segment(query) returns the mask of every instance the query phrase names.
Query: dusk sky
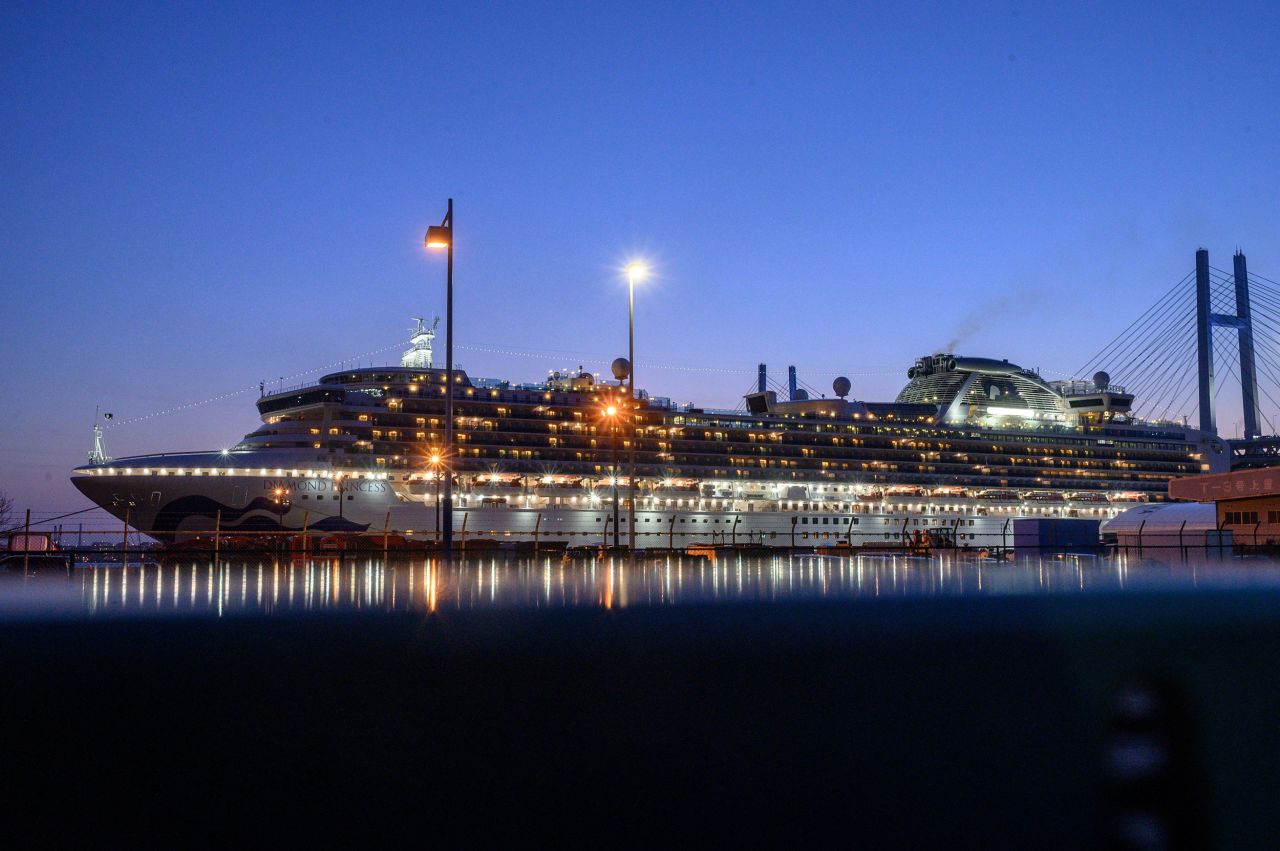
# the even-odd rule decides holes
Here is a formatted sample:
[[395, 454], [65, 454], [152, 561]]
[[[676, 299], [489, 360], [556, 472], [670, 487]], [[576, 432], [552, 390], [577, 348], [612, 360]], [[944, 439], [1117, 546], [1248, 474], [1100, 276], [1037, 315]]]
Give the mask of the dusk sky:
[[[820, 392], [845, 373], [857, 398], [892, 400], [915, 357], [945, 347], [1042, 368], [1047, 378], [1066, 378], [1191, 269], [1198, 246], [1220, 267], [1242, 246], [1253, 270], [1280, 281], [1280, 62], [1280, 7], [1273, 3], [1120, 4], [648, 4], [8, 4], [0, 26], [0, 278], [5, 296], [0, 331], [9, 382], [0, 446], [0, 487], [20, 506], [47, 512], [88, 506], [67, 480], [90, 446], [95, 405], [116, 414], [107, 449], [117, 455], [226, 447], [255, 427], [257, 382], [298, 384], [340, 360], [396, 362], [414, 316], [444, 313], [444, 261], [421, 248], [422, 233], [455, 197], [457, 363], [473, 375], [529, 381], [580, 363], [597, 372], [626, 350], [625, 260], [644, 256], [656, 273], [637, 294], [637, 383], [656, 395], [732, 409], [764, 361], [781, 380], [789, 363]], [[226, 395], [222, 400], [134, 422], [128, 420]]]

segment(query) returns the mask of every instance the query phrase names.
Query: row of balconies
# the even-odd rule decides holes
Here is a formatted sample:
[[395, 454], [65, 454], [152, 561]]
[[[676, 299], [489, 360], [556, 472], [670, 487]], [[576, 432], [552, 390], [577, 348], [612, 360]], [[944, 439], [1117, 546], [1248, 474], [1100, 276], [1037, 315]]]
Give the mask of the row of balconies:
[[[875, 443], [852, 447], [793, 444], [783, 443], [766, 447], [748, 444], [742, 446], [726, 441], [714, 444], [718, 451], [750, 457], [766, 456], [789, 460], [793, 457], [833, 461], [846, 461], [854, 449], [860, 454], [872, 454], [881, 459], [902, 461], [935, 460], [940, 463], [987, 464], [1058, 462], [1047, 466], [1073, 465], [1083, 468], [1103, 469], [1116, 464], [1140, 464], [1150, 469], [1186, 472], [1186, 465], [1195, 465], [1186, 452], [1152, 452], [1141, 455], [1129, 453], [1112, 457], [1034, 453], [1023, 455], [1016, 454], [1008, 447], [989, 449], [946, 449], [951, 458], [920, 459], [921, 454], [940, 457], [944, 451], [900, 447]], [[468, 429], [454, 433], [458, 439], [475, 445], [477, 436], [484, 438], [480, 445], [498, 448], [547, 448], [580, 451], [612, 452], [612, 441], [606, 437], [574, 434], [556, 435], [534, 441], [516, 439], [525, 436], [513, 431], [475, 431]], [[662, 440], [643, 438], [638, 451], [651, 451], [642, 444], [658, 444], [658, 450], [667, 454], [698, 453], [706, 447], [708, 442], [681, 438]], [[385, 445], [380, 451], [402, 453], [410, 450], [392, 445], [399, 442], [407, 447], [421, 445], [417, 440], [408, 439], [419, 431], [401, 432], [403, 438]], [[619, 436], [618, 451], [629, 451], [630, 439]], [[427, 444], [434, 445], [442, 438], [442, 433], [432, 431]], [[505, 435], [507, 442], [498, 442]]]
[[[547, 418], [542, 416], [521, 417], [509, 408], [501, 415], [495, 410], [480, 415], [458, 414], [459, 421], [472, 420], [481, 417], [503, 422], [503, 427], [499, 433], [518, 434], [541, 434], [546, 430]], [[937, 432], [933, 434], [906, 438], [924, 440], [932, 438], [951, 444], [958, 450], [968, 449], [973, 452], [978, 445], [1004, 439], [1002, 434], [966, 437], [950, 433]], [[403, 410], [377, 414], [374, 424], [405, 429], [420, 428], [416, 422], [418, 413], [435, 413], [438, 420], [441, 411]], [[850, 426], [850, 433], [861, 434], [872, 440], [903, 440], [900, 429], [908, 426], [895, 426], [889, 434], [884, 434], [885, 426]], [[577, 425], [595, 426], [597, 437], [607, 434], [607, 429], [597, 422], [578, 420], [557, 411], [561, 425], [569, 435], [578, 433]], [[1072, 440], [1061, 435], [1047, 434], [1045, 441], [1024, 445], [1029, 449], [1044, 443], [1079, 445], [1082, 455], [1091, 451], [1087, 448], [1094, 444], [1088, 439]], [[751, 443], [751, 428], [739, 428], [725, 432], [727, 440]], [[781, 433], [790, 438], [789, 443], [800, 446], [798, 438], [810, 436], [811, 432], [801, 429], [781, 429]], [[693, 429], [699, 427], [688, 423], [689, 434], [681, 436], [681, 440], [700, 441]], [[1179, 455], [1179, 447], [1171, 446], [1167, 449], [1152, 449], [1147, 452]], [[814, 433], [809, 445], [822, 446], [822, 437]], [[768, 437], [772, 440], [779, 430], [768, 431]], [[458, 428], [467, 429], [470, 425], [463, 421]], [[528, 422], [529, 428], [518, 428], [524, 422]], [[973, 444], [968, 447], [955, 444]], [[1007, 447], [1005, 453], [1014, 447]]]
[[[839, 473], [909, 472], [959, 476], [978, 474], [992, 478], [1006, 477], [1030, 480], [1051, 479], [1058, 481], [1058, 487], [1095, 480], [1114, 479], [1130, 481], [1143, 475], [1155, 475], [1165, 479], [1199, 472], [1199, 465], [1188, 460], [1181, 463], [1153, 462], [1141, 467], [1125, 467], [1071, 468], [1058, 465], [1039, 467], [1028, 465], [1010, 465], [971, 459], [965, 462], [940, 460], [924, 461], [910, 457], [910, 453], [889, 451], [872, 456], [860, 453], [860, 457], [844, 457], [835, 461], [819, 458], [781, 458], [786, 464], [761, 466], [760, 470], [787, 468], [811, 470], [831, 469]], [[649, 466], [695, 465], [705, 467], [728, 466], [732, 468], [754, 470], [756, 465], [745, 465], [725, 456], [657, 453], [642, 448], [636, 451], [636, 463]], [[557, 447], [537, 450], [536, 460], [543, 463], [610, 465], [613, 461], [610, 449]], [[371, 443], [366, 451], [373, 454], [392, 455], [413, 455], [417, 444], [399, 444]], [[484, 454], [468, 460], [503, 462], [509, 460], [500, 454], [503, 448], [487, 444], [477, 446], [472, 443], [468, 447], [482, 450]], [[629, 453], [619, 449], [619, 464], [627, 464]], [[832, 463], [847, 465], [833, 469]], [[579, 458], [578, 453], [591, 456]]]

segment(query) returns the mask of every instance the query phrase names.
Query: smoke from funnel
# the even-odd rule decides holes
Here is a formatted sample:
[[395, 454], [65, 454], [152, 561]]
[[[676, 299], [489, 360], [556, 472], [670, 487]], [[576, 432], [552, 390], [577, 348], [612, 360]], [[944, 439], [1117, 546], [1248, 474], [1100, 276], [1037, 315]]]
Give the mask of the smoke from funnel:
[[961, 319], [942, 351], [950, 353], [954, 353], [959, 345], [983, 329], [988, 322], [1005, 322], [1016, 314], [1025, 314], [1043, 306], [1046, 296], [1045, 290], [1037, 287], [1010, 293], [988, 300], [979, 305], [973, 306]]

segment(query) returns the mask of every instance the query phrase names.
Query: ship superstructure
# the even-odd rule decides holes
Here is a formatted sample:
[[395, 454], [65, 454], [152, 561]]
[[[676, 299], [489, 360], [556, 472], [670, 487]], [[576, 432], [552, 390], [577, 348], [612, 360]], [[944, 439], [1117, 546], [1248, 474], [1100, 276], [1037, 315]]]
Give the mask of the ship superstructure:
[[[439, 528], [439, 481], [451, 465], [454, 476], [454, 526], [464, 540], [606, 543], [613, 532], [612, 506], [616, 488], [624, 530], [634, 510], [638, 547], [724, 542], [787, 545], [846, 542], [856, 546], [930, 536], [959, 546], [999, 545], [1014, 516], [1108, 518], [1136, 502], [1163, 499], [1169, 478], [1226, 469], [1230, 453], [1218, 437], [1174, 423], [1142, 423], [1128, 416], [1133, 399], [1101, 372], [1092, 382], [1052, 382], [1006, 361], [939, 353], [920, 358], [908, 372], [909, 382], [893, 403], [851, 401], [847, 379], [836, 379], [833, 398], [779, 400], [770, 390], [745, 397], [745, 411], [725, 412], [680, 406], [598, 380], [587, 372], [552, 373], [545, 382], [515, 385], [454, 372], [455, 453], [443, 458], [446, 373], [431, 366], [431, 329], [420, 320], [400, 366], [332, 372], [309, 386], [264, 395], [256, 402], [262, 425], [229, 450], [100, 460], [75, 470], [73, 481], [91, 499], [161, 540], [209, 533], [216, 519], [222, 531], [382, 531], [431, 540]], [[630, 505], [629, 460], [634, 449], [636, 505]]]

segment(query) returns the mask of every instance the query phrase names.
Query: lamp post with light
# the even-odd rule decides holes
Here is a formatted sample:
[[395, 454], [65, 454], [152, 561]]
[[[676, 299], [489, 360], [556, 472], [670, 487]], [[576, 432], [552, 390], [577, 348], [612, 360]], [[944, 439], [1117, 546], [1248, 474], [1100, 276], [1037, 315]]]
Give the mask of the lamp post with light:
[[285, 549], [287, 542], [287, 537], [283, 534], [287, 531], [284, 526], [284, 516], [291, 506], [291, 501], [284, 488], [279, 487], [274, 490], [274, 501], [276, 505], [278, 513], [280, 529], [282, 534], [280, 548]]
[[345, 494], [348, 482], [345, 477], [345, 474], [341, 472], [334, 473], [333, 482], [334, 490], [339, 501], [339, 520], [344, 519], [344, 510]]
[[[446, 343], [445, 439], [444, 446], [444, 458], [453, 459], [454, 418], [453, 413], [454, 380], [453, 373], [453, 241], [452, 237], [453, 219], [453, 199], [449, 198], [446, 215], [440, 226], [429, 226], [424, 242], [427, 249], [447, 249]], [[451, 553], [453, 536], [453, 509], [451, 460], [445, 463], [444, 500], [442, 539], [442, 548], [445, 553]]]
[[280, 526], [283, 532], [284, 514], [290, 506], [290, 501], [285, 497], [286, 491], [282, 488], [277, 487], [274, 492], [274, 501], [277, 508]]
[[433, 453], [430, 457], [430, 462], [433, 468], [433, 477], [435, 485], [435, 519], [434, 530], [437, 543], [439, 542], [440, 536], [440, 468], [441, 456], [437, 453]]
[[636, 282], [643, 280], [647, 274], [647, 268], [644, 264], [633, 261], [626, 266], [628, 281], [628, 335], [629, 339], [628, 354], [628, 392], [632, 426], [629, 450], [629, 548], [634, 552], [636, 545], [635, 517], [636, 503], [635, 446], [637, 434], [634, 377], [634, 291]]
[[617, 476], [618, 467], [617, 446], [616, 440], [618, 409], [616, 405], [610, 404], [605, 408], [604, 413], [610, 424], [611, 459], [610, 476], [612, 495], [613, 523], [614, 537], [614, 547], [616, 548], [620, 545], [619, 534], [619, 498]]
[[[623, 416], [623, 407], [612, 403], [608, 408], [609, 416], [613, 423], [612, 437], [614, 494], [615, 512], [615, 540], [617, 537], [617, 470], [618, 466], [616, 441], [617, 423], [618, 417]], [[611, 365], [611, 371], [619, 383], [614, 393], [620, 393], [622, 388], [622, 382], [630, 373], [630, 362], [625, 358], [615, 358]], [[632, 503], [629, 516], [633, 520], [630, 525], [629, 544], [630, 548], [634, 550], [634, 450], [632, 448], [631, 463], [631, 499]], [[634, 414], [629, 403], [627, 409], [634, 417]]]

